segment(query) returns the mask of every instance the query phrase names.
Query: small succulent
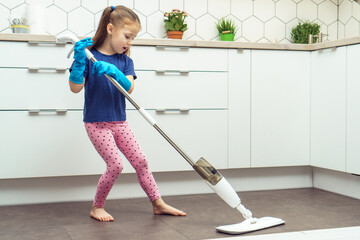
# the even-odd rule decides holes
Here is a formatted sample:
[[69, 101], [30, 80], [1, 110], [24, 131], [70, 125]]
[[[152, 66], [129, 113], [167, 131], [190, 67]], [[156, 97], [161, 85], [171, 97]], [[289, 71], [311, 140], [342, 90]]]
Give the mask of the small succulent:
[[220, 35], [221, 34], [230, 33], [234, 34], [236, 33], [238, 28], [234, 21], [232, 19], [228, 18], [223, 18], [217, 21], [219, 22], [216, 23], [216, 27]]
[[165, 32], [170, 31], [181, 31], [183, 32], [187, 30], [187, 25], [185, 22], [185, 18], [188, 16], [186, 12], [178, 9], [174, 9], [170, 12], [165, 12], [164, 14]]

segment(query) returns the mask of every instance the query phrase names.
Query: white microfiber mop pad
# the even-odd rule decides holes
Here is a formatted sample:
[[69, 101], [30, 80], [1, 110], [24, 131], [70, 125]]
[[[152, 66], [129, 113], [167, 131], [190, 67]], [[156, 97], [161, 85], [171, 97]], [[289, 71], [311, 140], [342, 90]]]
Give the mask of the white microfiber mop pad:
[[283, 224], [285, 223], [285, 221], [279, 218], [269, 217], [258, 218], [248, 219], [240, 223], [216, 227], [216, 230], [220, 232], [231, 234], [240, 234], [248, 232], [254, 231], [271, 227]]

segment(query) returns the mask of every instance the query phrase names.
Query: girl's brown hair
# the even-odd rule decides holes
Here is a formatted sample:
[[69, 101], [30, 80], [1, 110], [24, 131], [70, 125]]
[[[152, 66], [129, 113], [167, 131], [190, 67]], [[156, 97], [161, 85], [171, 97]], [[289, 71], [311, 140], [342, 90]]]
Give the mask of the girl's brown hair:
[[[101, 46], [104, 42], [107, 36], [107, 25], [110, 23], [114, 25], [116, 27], [120, 27], [128, 23], [136, 23], [140, 25], [140, 21], [138, 16], [130, 9], [124, 6], [119, 5], [114, 7], [110, 6], [104, 9], [96, 32], [94, 37], [92, 38], [93, 42], [93, 45], [89, 48], [91, 49], [95, 49]], [[129, 49], [124, 53], [129, 56]]]

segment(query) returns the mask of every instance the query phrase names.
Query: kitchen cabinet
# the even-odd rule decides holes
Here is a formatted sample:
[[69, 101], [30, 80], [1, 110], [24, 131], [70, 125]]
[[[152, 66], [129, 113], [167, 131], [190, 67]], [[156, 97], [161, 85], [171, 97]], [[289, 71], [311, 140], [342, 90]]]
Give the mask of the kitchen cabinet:
[[[2, 166], [0, 170], [0, 178], [17, 178], [100, 174], [106, 169], [103, 161], [95, 150], [87, 136], [82, 120], [82, 110], [73, 110], [65, 112], [47, 111], [38, 112], [26, 111], [0, 111], [0, 117], [1, 121], [0, 130], [2, 137], [0, 141]], [[158, 124], [191, 157], [196, 161], [201, 157], [205, 158], [218, 168], [226, 168], [227, 148], [227, 124], [213, 128], [220, 122], [226, 122], [227, 112], [206, 110], [202, 111], [190, 111], [185, 113], [178, 111], [162, 112], [150, 111], [151, 115], [157, 120]], [[175, 171], [192, 169], [187, 163], [135, 110], [129, 110], [127, 115], [129, 123], [138, 139], [139, 143], [148, 159], [152, 171]], [[127, 161], [123, 156], [124, 168], [124, 173], [134, 171]]]
[[309, 52], [279, 51], [253, 50], [251, 62], [251, 167], [293, 166], [302, 165], [309, 165], [309, 160], [310, 144], [309, 140], [310, 126], [309, 122], [310, 114], [310, 75]]
[[131, 57], [134, 61], [135, 68], [138, 70], [145, 70], [168, 71], [166, 72], [177, 71], [185, 72], [188, 71], [227, 71], [227, 49], [205, 48], [177, 47], [173, 46], [134, 46], [131, 50]]
[[[229, 168], [270, 167], [308, 165], [359, 174], [360, 111], [358, 107], [360, 88], [360, 74], [357, 69], [360, 53], [359, 45], [310, 52], [304, 51], [230, 49], [157, 46], [133, 46], [131, 52], [137, 77], [133, 98], [152, 115], [162, 129], [196, 162], [202, 156], [218, 169]], [[0, 49], [4, 54], [0, 64], [0, 112], [1, 126], [0, 157], [3, 163], [0, 173], [0, 178], [17, 178], [101, 174], [105, 166], [88, 139], [82, 122], [83, 92], [76, 94], [71, 93], [68, 87], [68, 69], [72, 60], [65, 57], [71, 46], [51, 43], [1, 42]], [[129, 122], [154, 172], [175, 171], [186, 171], [192, 168], [155, 129], [151, 127], [127, 101], [127, 114]], [[129, 163], [124, 159], [124, 172], [134, 172]], [[23, 53], [18, 60], [14, 60], [13, 54]]]
[[[17, 61], [0, 61], [0, 82], [4, 87], [0, 89], [0, 118], [2, 123], [0, 129], [2, 135], [0, 157], [3, 163], [0, 172], [0, 179], [101, 174], [105, 169], [105, 165], [88, 139], [82, 122], [83, 92], [74, 95], [69, 89], [68, 83], [70, 60], [65, 57], [71, 46], [52, 43], [1, 42], [0, 47], [4, 53], [4, 59], [12, 59], [14, 52], [23, 53]], [[159, 125], [196, 161], [202, 156], [218, 168], [227, 168], [227, 50], [211, 49], [140, 47], [132, 47], [135, 66], [139, 58], [139, 66], [136, 70], [138, 77], [133, 97], [157, 120]], [[152, 128], [128, 102], [128, 119], [148, 159], [152, 171], [178, 171], [191, 169], [187, 162]], [[127, 160], [123, 158], [125, 172], [134, 172]], [[178, 56], [177, 61], [160, 60], [167, 56]], [[212, 54], [218, 54], [217, 58], [209, 60]], [[10, 47], [15, 51], [10, 51]]]
[[346, 47], [339, 47], [311, 52], [311, 165], [340, 171], [346, 171], [345, 157], [346, 153]]
[[98, 174], [105, 170], [105, 166], [99, 157], [87, 136], [82, 120], [82, 111], [69, 111], [65, 112], [47, 111], [34, 112], [24, 111], [0, 111], [0, 116], [1, 122], [0, 129], [1, 135], [0, 144], [1, 148], [0, 157], [1, 161], [0, 178], [23, 178], [34, 177], [57, 176], [81, 175]]
[[360, 174], [360, 105], [360, 72], [359, 68], [360, 56], [360, 45], [347, 46], [347, 60], [346, 58], [347, 66], [347, 100], [346, 98], [347, 106], [347, 113], [346, 117], [347, 121], [346, 136], [346, 171], [350, 173]]
[[4, 56], [0, 62], [0, 81], [2, 88], [0, 88], [0, 114], [1, 124], [0, 157], [2, 164], [0, 172], [0, 178], [18, 178], [98, 174], [104, 170], [104, 164], [97, 159], [97, 154], [87, 137], [82, 121], [83, 94], [72, 94], [69, 89], [68, 82], [69, 74], [68, 69], [72, 60], [65, 57], [72, 46], [47, 42], [0, 42], [0, 48]]
[[2, 57], [0, 59], [0, 67], [7, 67], [11, 68], [15, 67], [20, 68], [26, 68], [35, 69], [40, 68], [40, 70], [61, 70], [65, 69], [69, 67], [73, 60], [72, 58], [66, 58], [67, 54], [72, 47], [70, 44], [57, 44], [54, 42], [21, 42], [1, 41], [0, 48], [0, 52], [2, 53]]
[[[148, 110], [151, 116], [157, 121], [157, 125], [185, 152], [196, 162], [202, 156], [211, 163], [215, 168], [222, 169], [227, 168], [227, 111], [201, 110], [191, 110], [184, 112], [175, 110], [165, 111]], [[150, 169], [157, 172], [191, 170], [192, 168], [168, 142], [134, 110], [129, 110], [127, 113], [128, 120], [149, 163]]]
[[0, 89], [0, 110], [17, 110], [40, 109], [82, 109], [84, 102], [83, 94], [73, 94], [69, 89], [68, 81], [69, 75], [67, 69], [59, 71], [53, 69], [49, 70], [30, 70], [27, 68], [6, 68], [0, 67], [0, 83], [2, 87]]
[[190, 71], [186, 73], [174, 72], [162, 72], [138, 70], [136, 73], [138, 77], [135, 81], [135, 88], [131, 96], [144, 108], [149, 109], [227, 109], [227, 72], [198, 72]]
[[[217, 168], [227, 168], [227, 127], [228, 89], [227, 50], [223, 49], [168, 47], [158, 47], [134, 46], [131, 53], [138, 77], [135, 82], [136, 86], [132, 95], [137, 102], [151, 113], [165, 132], [169, 132], [169, 136], [174, 139], [195, 162], [202, 156]], [[138, 121], [135, 116], [131, 118], [134, 123], [134, 130], [140, 128], [139, 139], [143, 138], [143, 148], [149, 158], [150, 165], [154, 171], [166, 171], [187, 170], [191, 169], [186, 161], [154, 130], [149, 126], [143, 126], [146, 122]], [[129, 117], [135, 113], [129, 112]]]
[[250, 69], [251, 50], [241, 50], [231, 49], [229, 52], [229, 68], [228, 91], [228, 153], [229, 157], [228, 164], [228, 168], [239, 168], [250, 167], [250, 95], [251, 77]]

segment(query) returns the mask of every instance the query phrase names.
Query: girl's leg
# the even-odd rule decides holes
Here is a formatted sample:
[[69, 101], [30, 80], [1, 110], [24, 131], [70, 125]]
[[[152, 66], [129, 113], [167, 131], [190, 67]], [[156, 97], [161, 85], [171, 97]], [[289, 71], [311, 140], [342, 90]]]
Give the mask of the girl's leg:
[[97, 151], [106, 163], [106, 171], [102, 175], [99, 180], [93, 205], [90, 215], [94, 218], [101, 221], [112, 221], [114, 220], [112, 216], [105, 212], [104, 208], [106, 199], [114, 183], [122, 171], [123, 167], [119, 152], [114, 140], [113, 132], [109, 128], [109, 123], [85, 123], [86, 130], [90, 139], [94, 146]]
[[148, 166], [147, 160], [140, 147], [132, 131], [126, 122], [117, 122], [115, 129], [112, 129], [115, 134], [115, 141], [117, 145], [121, 151], [128, 160], [135, 170], [140, 184], [143, 189], [147, 195], [153, 206], [154, 214], [158, 215], [161, 214], [179, 215], [183, 216], [187, 214], [166, 204], [162, 199], [157, 186], [154, 178]]
[[128, 160], [136, 172], [138, 180], [142, 188], [147, 195], [150, 201], [153, 201], [161, 197], [153, 176], [150, 170], [149, 170], [147, 161], [137, 142], [135, 137], [132, 131], [126, 122], [116, 122], [116, 125], [114, 129], [112, 129], [115, 134], [115, 141], [117, 145], [120, 150]]

